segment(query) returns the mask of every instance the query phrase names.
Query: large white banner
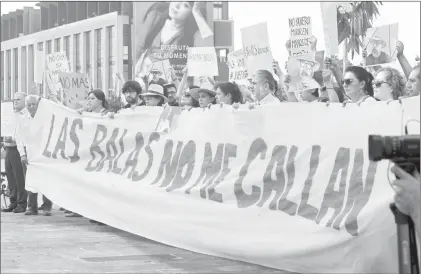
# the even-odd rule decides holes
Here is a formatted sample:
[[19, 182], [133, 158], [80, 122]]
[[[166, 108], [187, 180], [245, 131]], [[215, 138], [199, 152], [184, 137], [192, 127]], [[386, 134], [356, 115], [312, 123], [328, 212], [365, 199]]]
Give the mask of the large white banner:
[[[32, 127], [33, 143], [29, 144], [29, 166], [27, 176], [27, 189], [41, 192], [58, 204], [70, 210], [120, 229], [167, 244], [184, 249], [301, 273], [398, 273], [396, 227], [388, 205], [393, 199], [393, 191], [389, 185], [387, 175], [388, 162], [371, 163], [368, 159], [368, 134], [401, 135], [402, 104], [396, 103], [367, 103], [360, 106], [332, 104], [328, 107], [324, 104], [289, 103], [278, 107], [263, 107], [233, 110], [230, 106], [179, 112], [168, 109], [145, 107], [124, 112], [113, 119], [91, 115], [81, 116], [72, 110], [42, 99]], [[156, 129], [171, 128], [169, 134]], [[157, 126], [158, 121], [168, 126]]]

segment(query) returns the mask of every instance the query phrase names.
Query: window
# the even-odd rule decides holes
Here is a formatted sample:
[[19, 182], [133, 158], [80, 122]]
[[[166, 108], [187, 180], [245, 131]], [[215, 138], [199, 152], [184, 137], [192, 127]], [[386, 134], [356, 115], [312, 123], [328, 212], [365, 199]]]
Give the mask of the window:
[[91, 70], [92, 63], [91, 65], [91, 47], [90, 38], [91, 32], [89, 31], [84, 33], [85, 37], [85, 57], [86, 55], [85, 64], [85, 71], [87, 74], [92, 84]]
[[64, 36], [64, 50], [66, 54], [67, 59], [70, 60], [69, 54], [70, 52], [70, 36], [66, 36], [65, 38]]
[[60, 41], [61, 43], [60, 38], [56, 38], [58, 39], [55, 39], [55, 52], [60, 52]]
[[114, 50], [116, 46], [116, 28], [115, 26], [111, 26], [107, 28], [108, 34], [108, 39], [109, 67], [108, 83], [109, 89], [113, 89], [114, 87], [114, 83], [113, 79], [115, 78], [116, 68], [116, 61], [115, 50]]
[[76, 72], [80, 72], [81, 68], [81, 64], [80, 47], [80, 34], [75, 34], [74, 37], [75, 54], [76, 68]]
[[101, 89], [102, 87], [102, 58], [101, 60], [102, 45], [101, 41], [102, 41], [101, 33], [101, 29], [97, 29], [96, 31], [95, 29], [96, 39], [96, 44], [97, 48], [96, 55], [96, 61], [95, 59], [97, 69], [96, 86], [96, 88]]
[[52, 42], [50, 39], [48, 42], [47, 40], [47, 50], [46, 54], [51, 54], [52, 52], [52, 47], [51, 49], [52, 45], [51, 46]]
[[131, 34], [130, 25], [128, 24], [124, 24], [123, 27], [123, 75], [124, 79], [131, 79], [132, 77], [132, 73], [131, 75], [132, 70], [130, 68], [131, 64], [130, 59], [131, 61], [131, 53], [129, 50], [129, 46], [131, 43]]
[[214, 2], [213, 7], [213, 19], [216, 20], [222, 20], [223, 18], [223, 3], [221, 2]]

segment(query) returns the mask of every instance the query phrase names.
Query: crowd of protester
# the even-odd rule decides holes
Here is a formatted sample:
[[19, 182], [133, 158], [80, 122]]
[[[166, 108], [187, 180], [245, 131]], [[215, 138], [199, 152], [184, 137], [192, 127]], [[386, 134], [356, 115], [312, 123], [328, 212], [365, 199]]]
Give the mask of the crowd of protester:
[[[237, 108], [243, 104], [248, 105], [250, 109], [266, 105], [279, 105], [290, 102], [341, 103], [342, 104], [397, 100], [401, 98], [420, 96], [420, 62], [412, 68], [404, 54], [404, 44], [398, 40], [396, 47], [398, 60], [405, 75], [398, 70], [387, 66], [379, 66], [373, 74], [364, 67], [350, 64], [343, 70], [340, 60], [334, 56], [325, 58], [323, 67], [320, 71], [321, 84], [310, 75], [301, 79], [303, 88], [298, 89], [293, 87], [287, 70], [284, 74], [277, 61], [273, 62], [273, 73], [267, 70], [258, 70], [249, 80], [249, 85], [239, 84], [232, 82], [216, 82], [208, 77], [204, 80], [209, 85], [194, 85], [192, 77], [188, 77], [187, 65], [183, 72], [183, 76], [180, 80], [172, 71], [169, 83], [161, 78], [162, 74], [159, 70], [150, 70], [151, 80], [147, 77], [142, 78], [143, 84], [133, 80], [125, 81], [121, 74], [116, 75], [116, 89], [109, 92], [113, 94], [122, 94], [122, 97], [115, 96], [109, 101], [102, 90], [96, 88], [89, 93], [86, 106], [76, 111], [82, 116], [85, 111], [113, 117], [134, 108], [147, 106], [164, 107], [180, 107], [186, 111], [196, 108], [209, 108], [227, 105]], [[1, 212], [25, 213], [27, 215], [37, 215], [40, 209], [45, 216], [51, 216], [52, 202], [43, 195], [43, 204], [38, 208], [37, 201], [37, 194], [25, 190], [25, 178], [27, 163], [25, 144], [28, 135], [25, 131], [36, 112], [40, 97], [36, 95], [27, 95], [19, 92], [14, 94], [14, 106], [17, 118], [16, 135], [12, 137], [3, 137], [2, 144], [6, 152], [5, 166], [8, 184], [10, 191], [10, 205]], [[419, 174], [412, 176], [396, 167], [393, 171], [401, 176], [394, 182], [400, 188], [396, 195], [396, 202], [402, 211], [410, 214], [416, 224], [420, 224], [420, 201]], [[81, 215], [61, 208], [68, 217], [81, 217]], [[317, 40], [312, 38], [312, 47], [315, 52]], [[289, 52], [291, 44], [287, 42], [286, 47]], [[102, 224], [94, 220], [90, 222]]]

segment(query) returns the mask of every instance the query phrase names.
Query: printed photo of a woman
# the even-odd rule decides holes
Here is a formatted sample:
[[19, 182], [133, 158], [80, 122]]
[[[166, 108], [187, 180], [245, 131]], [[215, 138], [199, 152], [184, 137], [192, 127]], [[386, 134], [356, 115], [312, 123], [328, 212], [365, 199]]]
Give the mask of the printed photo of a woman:
[[151, 5], [147, 2], [134, 2], [138, 5], [146, 5], [150, 5], [146, 12], [142, 13], [142, 7], [135, 7], [135, 28], [139, 28], [135, 32], [137, 36], [135, 46], [135, 78], [139, 83], [143, 84], [143, 78], [148, 76], [153, 63], [164, 60], [169, 59], [171, 65], [176, 73], [177, 77], [182, 76], [182, 70], [186, 64], [187, 60], [187, 51], [188, 47], [213, 46], [213, 33], [206, 20], [206, 15], [205, 2], [156, 2]]

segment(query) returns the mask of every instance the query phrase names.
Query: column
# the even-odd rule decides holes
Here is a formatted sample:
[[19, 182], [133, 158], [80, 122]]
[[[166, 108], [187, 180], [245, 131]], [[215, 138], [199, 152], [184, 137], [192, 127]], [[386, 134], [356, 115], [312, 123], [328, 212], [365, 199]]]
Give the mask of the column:
[[109, 46], [108, 40], [109, 40], [107, 31], [107, 27], [103, 27], [101, 30], [101, 53], [102, 71], [101, 69], [102, 77], [102, 89], [107, 97], [108, 93], [108, 85], [109, 65], [109, 57], [108, 50], [109, 52], [108, 44]]
[[[47, 98], [48, 90], [47, 85], [48, 85], [46, 81], [46, 76], [44, 72], [43, 78], [43, 82], [42, 80], [43, 86], [42, 84], [43, 90], [43, 94], [44, 98]], [[45, 41], [41, 43], [43, 43], [43, 49], [44, 55], [46, 58], [47, 54], [47, 42]], [[46, 73], [46, 62], [44, 59], [44, 70]]]
[[26, 64], [27, 70], [26, 77], [27, 89], [28, 93], [31, 92], [32, 92], [32, 86], [34, 83], [33, 79], [34, 61], [34, 55], [33, 48], [34, 50], [34, 45], [27, 45], [26, 48], [26, 56], [27, 56], [26, 60]]
[[74, 42], [75, 44], [74, 34], [71, 34], [69, 38], [69, 61], [69, 67], [70, 71], [74, 72], [75, 70], [75, 53], [75, 49]]
[[90, 53], [91, 61], [91, 73], [90, 77], [92, 87], [94, 88], [98, 85], [96, 85], [97, 73], [97, 65], [96, 63], [98, 59], [97, 58], [97, 47], [96, 34], [96, 30], [94, 29], [90, 32], [91, 34], [91, 49], [90, 47], [91, 55]]
[[80, 67], [80, 72], [85, 73], [87, 73], [86, 68], [86, 61], [87, 55], [85, 50], [86, 48], [86, 37], [85, 32], [81, 32], [83, 33], [80, 33], [80, 43], [79, 47], [80, 57], [80, 63], [81, 69]]
[[115, 52], [114, 53], [116, 57], [116, 72], [121, 73], [123, 76], [123, 57], [122, 59], [124, 52], [123, 39], [123, 24], [122, 17], [118, 15], [117, 19], [116, 32], [116, 41], [113, 41], [116, 43], [116, 47], [114, 47]]
[[11, 58], [10, 67], [11, 71], [10, 75], [11, 75], [10, 79], [11, 93], [12, 98], [13, 98], [13, 94], [16, 92], [15, 79], [15, 65], [16, 67], [15, 60], [15, 51], [13, 47], [11, 50]]
[[[27, 46], [25, 45], [19, 47], [19, 52], [20, 60], [18, 61], [19, 65], [20, 66], [18, 71], [20, 75], [19, 76], [18, 83], [22, 86], [20, 86], [19, 90], [27, 94], [28, 94], [27, 81], [27, 73], [28, 69], [27, 62]], [[22, 53], [26, 52], [25, 53], [25, 54]]]

